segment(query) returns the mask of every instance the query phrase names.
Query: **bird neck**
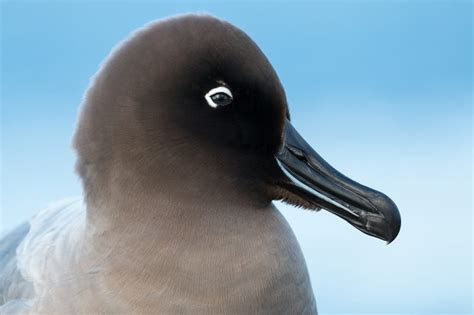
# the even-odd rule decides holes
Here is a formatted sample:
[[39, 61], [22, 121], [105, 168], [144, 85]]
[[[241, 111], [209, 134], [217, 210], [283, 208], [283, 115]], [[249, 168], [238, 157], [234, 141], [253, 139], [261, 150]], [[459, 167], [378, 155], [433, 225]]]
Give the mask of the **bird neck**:
[[86, 201], [88, 205], [87, 214], [88, 222], [102, 230], [119, 229], [133, 229], [133, 225], [138, 225], [143, 229], [147, 228], [154, 229], [165, 229], [171, 225], [177, 225], [194, 224], [193, 220], [199, 220], [203, 218], [207, 220], [213, 218], [220, 219], [224, 216], [240, 215], [244, 211], [260, 211], [267, 208], [271, 205], [271, 201], [262, 190], [252, 183], [247, 183], [233, 179], [221, 180], [217, 183], [208, 183], [196, 180], [192, 177], [181, 181], [177, 179], [165, 179], [161, 176], [162, 181], [140, 185], [131, 185], [125, 180], [121, 183], [117, 182], [110, 187], [106, 198], [88, 198]]

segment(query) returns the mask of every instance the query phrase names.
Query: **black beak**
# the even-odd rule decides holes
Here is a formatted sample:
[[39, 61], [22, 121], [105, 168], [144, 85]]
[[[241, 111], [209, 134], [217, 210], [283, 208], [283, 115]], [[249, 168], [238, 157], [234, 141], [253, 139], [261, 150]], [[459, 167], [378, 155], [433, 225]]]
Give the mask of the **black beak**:
[[311, 147], [299, 134], [287, 119], [286, 123], [284, 143], [280, 151], [276, 156], [279, 165], [288, 178], [286, 182], [280, 184], [283, 188], [304, 199], [316, 209], [324, 209], [342, 218], [361, 231], [367, 234], [384, 240], [390, 243], [396, 238], [400, 229], [401, 221], [399, 212], [394, 202], [388, 197], [382, 193], [362, 185], [346, 177], [331, 166], [317, 153]]

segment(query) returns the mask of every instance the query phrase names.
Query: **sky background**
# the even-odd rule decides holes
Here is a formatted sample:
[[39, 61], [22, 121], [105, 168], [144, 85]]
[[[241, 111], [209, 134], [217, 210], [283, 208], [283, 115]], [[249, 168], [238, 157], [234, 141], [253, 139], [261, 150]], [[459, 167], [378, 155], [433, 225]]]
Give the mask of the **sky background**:
[[208, 12], [225, 19], [240, 27], [254, 39], [272, 62], [286, 90], [294, 125], [323, 157], [342, 172], [362, 183], [388, 194], [398, 205], [402, 218], [402, 229], [397, 239], [388, 246], [381, 241], [363, 234], [342, 220], [325, 212], [313, 213], [277, 203], [297, 235], [306, 258], [320, 313], [472, 313], [473, 236], [472, 199], [472, 9], [471, 1], [356, 1], [275, 3], [227, 2], [158, 3], [106, 2], [2, 2], [1, 6], [1, 182], [2, 186], [0, 232], [3, 233], [28, 218], [50, 201], [81, 194], [80, 182], [73, 172], [75, 159], [70, 144], [82, 96], [92, 76], [113, 47], [137, 28], [152, 20], [184, 12]]

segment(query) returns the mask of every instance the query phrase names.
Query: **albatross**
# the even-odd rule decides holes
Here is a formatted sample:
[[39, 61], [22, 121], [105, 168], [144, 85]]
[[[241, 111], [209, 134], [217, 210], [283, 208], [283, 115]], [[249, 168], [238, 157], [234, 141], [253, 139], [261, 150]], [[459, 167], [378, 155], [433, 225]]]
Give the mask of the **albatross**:
[[382, 193], [362, 185], [341, 174], [318, 155], [292, 125], [285, 92], [273, 67], [257, 45], [241, 30], [227, 22], [207, 14], [188, 14], [153, 22], [138, 30], [115, 48], [93, 78], [84, 98], [73, 142], [77, 157], [76, 170], [83, 184], [84, 198], [66, 199], [49, 205], [29, 221], [5, 236], [0, 243], [0, 313], [41, 314], [297, 314], [317, 314], [317, 308], [303, 254], [291, 229], [272, 201], [279, 200], [307, 209], [329, 211], [368, 235], [390, 242], [396, 238], [400, 228], [400, 215], [394, 202]]

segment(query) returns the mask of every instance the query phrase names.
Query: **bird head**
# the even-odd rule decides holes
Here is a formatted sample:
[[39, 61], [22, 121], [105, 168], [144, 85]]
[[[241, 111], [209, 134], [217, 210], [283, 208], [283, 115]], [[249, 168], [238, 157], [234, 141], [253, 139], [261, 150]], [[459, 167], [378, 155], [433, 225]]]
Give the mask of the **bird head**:
[[152, 23], [139, 30], [115, 48], [94, 79], [86, 95], [74, 140], [74, 146], [78, 154], [77, 170], [83, 181], [88, 203], [100, 204], [108, 200], [131, 198], [138, 192], [142, 195], [160, 194], [181, 203], [186, 201], [211, 203], [233, 202], [264, 205], [281, 198], [291, 204], [314, 210], [325, 209], [339, 216], [363, 232], [390, 242], [397, 236], [400, 226], [400, 216], [394, 203], [384, 194], [359, 184], [342, 175], [321, 158], [299, 134], [291, 123], [285, 92], [273, 67], [258, 46], [241, 30], [226, 22], [208, 15], [184, 15]]

